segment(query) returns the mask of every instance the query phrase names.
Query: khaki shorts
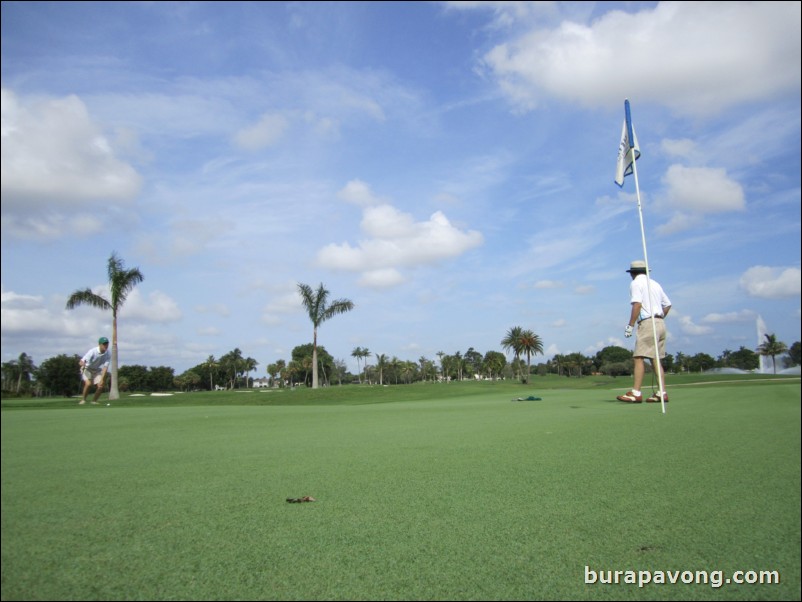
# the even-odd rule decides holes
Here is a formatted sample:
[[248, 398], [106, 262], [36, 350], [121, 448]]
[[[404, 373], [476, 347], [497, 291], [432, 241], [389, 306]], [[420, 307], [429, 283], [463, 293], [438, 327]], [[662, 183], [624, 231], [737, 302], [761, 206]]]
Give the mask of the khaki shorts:
[[655, 353], [654, 334], [652, 328], [652, 321], [655, 324], [659, 349], [659, 357], [663, 359], [666, 355], [666, 331], [665, 324], [663, 319], [645, 319], [638, 324], [637, 329], [637, 336], [634, 357], [655, 358]]
[[99, 385], [102, 379], [103, 372], [102, 370], [95, 372], [85, 368], [82, 372], [82, 377], [84, 381], [91, 382], [96, 385]]

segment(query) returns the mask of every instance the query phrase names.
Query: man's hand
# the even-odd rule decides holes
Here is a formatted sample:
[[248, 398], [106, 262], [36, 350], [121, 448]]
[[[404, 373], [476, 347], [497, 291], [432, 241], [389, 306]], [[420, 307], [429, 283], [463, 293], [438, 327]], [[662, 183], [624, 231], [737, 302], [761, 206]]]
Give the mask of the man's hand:
[[632, 326], [628, 324], [625, 329], [625, 336], [626, 338], [630, 338], [631, 337], [633, 332], [633, 328]]

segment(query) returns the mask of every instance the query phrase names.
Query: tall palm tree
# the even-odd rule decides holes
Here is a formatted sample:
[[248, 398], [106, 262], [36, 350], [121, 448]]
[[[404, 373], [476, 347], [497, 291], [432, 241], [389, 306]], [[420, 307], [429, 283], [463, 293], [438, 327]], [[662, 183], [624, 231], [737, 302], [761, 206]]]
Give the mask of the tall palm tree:
[[[512, 351], [514, 355], [514, 360], [518, 360], [522, 351], [521, 342], [521, 337], [523, 330], [520, 326], [510, 327], [501, 342], [502, 348], [506, 351]], [[520, 363], [515, 362], [519, 370], [519, 380], [521, 380], [520, 369]]]
[[527, 370], [525, 382], [528, 383], [530, 372], [531, 374], [531, 356], [535, 354], [543, 354], [543, 344], [541, 338], [532, 331], [530, 330], [525, 330], [520, 333], [519, 340], [519, 345], [520, 353], [525, 353], [527, 360]]
[[19, 394], [21, 390], [23, 381], [29, 382], [31, 376], [36, 369], [32, 358], [23, 352], [19, 356], [17, 365], [18, 373], [16, 392]]
[[126, 300], [129, 292], [145, 278], [137, 267], [125, 271], [123, 261], [117, 256], [116, 252], [112, 252], [108, 262], [107, 270], [109, 279], [110, 301], [90, 289], [78, 290], [71, 294], [66, 305], [66, 309], [72, 309], [80, 305], [85, 304], [105, 310], [112, 310], [112, 331], [111, 386], [109, 394], [109, 400], [119, 399], [118, 378], [118, 353], [117, 320], [119, 312]]
[[243, 360], [243, 369], [246, 374], [245, 383], [245, 387], [248, 388], [250, 387], [250, 371], [255, 370], [258, 365], [258, 361], [250, 357], [248, 357]]
[[384, 354], [376, 354], [377, 367], [379, 372], [379, 384], [383, 386], [383, 372], [384, 368], [388, 365], [388, 357]]
[[370, 350], [367, 348], [363, 348], [361, 355], [364, 364], [363, 367], [365, 375], [365, 380], [369, 385], [368, 378], [368, 367], [367, 360], [371, 354]]
[[787, 352], [788, 350], [787, 345], [777, 340], [775, 334], [765, 334], [766, 341], [759, 346], [757, 350], [760, 355], [772, 357], [774, 374], [776, 374], [776, 356]]
[[209, 355], [204, 365], [209, 369], [210, 383], [210, 390], [212, 391], [214, 390], [213, 375], [213, 371], [218, 365], [213, 355]]
[[354, 306], [352, 301], [345, 299], [337, 299], [328, 304], [329, 291], [321, 283], [316, 291], [306, 284], [299, 283], [298, 287], [302, 300], [313, 326], [312, 389], [318, 388], [317, 338], [318, 327], [333, 316], [350, 311]]
[[363, 351], [361, 347], [358, 346], [353, 349], [351, 356], [356, 358], [358, 366], [358, 376], [359, 384], [361, 384], [361, 372], [360, 361], [363, 356]]

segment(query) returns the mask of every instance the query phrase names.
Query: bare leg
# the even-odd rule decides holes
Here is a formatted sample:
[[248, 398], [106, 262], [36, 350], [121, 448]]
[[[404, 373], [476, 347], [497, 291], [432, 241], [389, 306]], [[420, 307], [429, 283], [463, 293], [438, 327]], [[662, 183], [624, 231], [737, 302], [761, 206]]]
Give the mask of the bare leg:
[[633, 391], [641, 391], [641, 387], [643, 382], [645, 371], [645, 363], [643, 357], [634, 357], [634, 376]]
[[91, 381], [87, 380], [84, 380], [84, 384], [81, 401], [80, 400], [79, 405], [85, 404], [86, 402], [86, 398], [89, 392], [89, 390], [91, 386]]

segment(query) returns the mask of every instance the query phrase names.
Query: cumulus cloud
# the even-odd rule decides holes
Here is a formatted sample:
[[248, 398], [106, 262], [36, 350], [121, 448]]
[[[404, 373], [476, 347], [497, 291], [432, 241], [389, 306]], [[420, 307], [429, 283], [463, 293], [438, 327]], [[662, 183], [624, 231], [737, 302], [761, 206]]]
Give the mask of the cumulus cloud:
[[532, 20], [532, 28], [515, 40], [497, 45], [484, 56], [484, 63], [514, 104], [522, 110], [534, 109], [548, 95], [594, 106], [620, 102], [623, 89], [638, 99], [657, 102], [689, 114], [709, 114], [727, 106], [769, 98], [798, 89], [800, 82], [800, 3], [761, 3], [661, 2], [637, 12], [611, 11], [587, 25], [580, 19], [565, 19], [552, 28], [544, 27], [542, 19]]
[[148, 322], [166, 323], [178, 321], [182, 317], [182, 313], [176, 301], [166, 294], [159, 291], [154, 291], [145, 296], [137, 289], [133, 289], [128, 296], [122, 310], [126, 317]]
[[53, 99], [21, 100], [10, 90], [2, 89], [2, 184], [3, 206], [33, 203], [56, 205], [80, 206], [91, 203], [114, 201], [121, 202], [130, 201], [139, 191], [141, 183], [139, 176], [133, 168], [116, 157], [108, 139], [97, 124], [93, 122], [84, 103], [75, 95]]
[[373, 193], [368, 184], [358, 179], [355, 179], [348, 182], [344, 188], [338, 192], [337, 196], [342, 200], [357, 205], [364, 207], [384, 202]]
[[667, 188], [664, 204], [682, 210], [695, 213], [706, 214], [736, 211], [743, 211], [745, 207], [745, 199], [742, 186], [728, 176], [725, 169], [701, 167], [686, 167], [676, 164], [669, 167], [662, 179]]
[[91, 117], [84, 103], [76, 96], [32, 100], [18, 98], [14, 92], [4, 88], [2, 92], [2, 151], [2, 207], [4, 232], [21, 237], [51, 238], [63, 235], [90, 234], [101, 229], [101, 220], [83, 213], [98, 206], [130, 203], [137, 195], [141, 186], [141, 178], [134, 168], [118, 158], [109, 139]]
[[740, 286], [751, 296], [770, 299], [799, 296], [801, 292], [802, 271], [798, 268], [782, 268], [762, 266], [755, 266], [747, 270], [740, 278]]
[[[363, 215], [360, 228], [367, 237], [355, 245], [348, 243], [326, 245], [318, 252], [317, 262], [321, 267], [362, 273], [360, 283], [365, 286], [384, 287], [397, 285], [405, 279], [399, 269], [435, 264], [442, 260], [454, 258], [482, 244], [484, 236], [476, 230], [463, 231], [453, 225], [441, 210], [433, 213], [427, 221], [415, 221], [414, 217], [388, 204], [369, 205], [363, 207]], [[356, 197], [362, 205], [373, 196], [366, 193], [366, 188], [360, 185], [351, 187], [345, 195], [350, 200]]]
[[660, 210], [673, 212], [669, 221], [657, 228], [658, 234], [667, 235], [689, 229], [703, 223], [703, 215], [731, 212], [740, 212], [746, 209], [745, 195], [741, 185], [729, 177], [724, 168], [688, 167], [676, 164], [670, 166], [661, 180], [666, 188], [658, 200], [657, 205]]

